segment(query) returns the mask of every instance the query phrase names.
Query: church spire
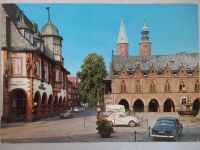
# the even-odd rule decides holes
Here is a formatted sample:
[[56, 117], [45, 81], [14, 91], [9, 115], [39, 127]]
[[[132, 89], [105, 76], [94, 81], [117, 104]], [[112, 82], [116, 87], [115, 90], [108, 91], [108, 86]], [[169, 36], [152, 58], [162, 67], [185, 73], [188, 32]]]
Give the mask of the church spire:
[[123, 18], [122, 16], [121, 20], [119, 32], [117, 44], [118, 54], [118, 56], [128, 56], [128, 41], [125, 28], [123, 20]]
[[144, 21], [144, 24], [142, 28], [141, 35], [142, 33], [141, 42], [139, 43], [140, 47], [140, 56], [150, 56], [151, 54], [151, 43], [149, 37], [149, 31], [148, 27], [146, 23], [146, 18]]
[[121, 17], [121, 21], [119, 33], [118, 38], [117, 44], [123, 43], [127, 43], [128, 45], [128, 39], [127, 38], [125, 26], [124, 27], [123, 17]]

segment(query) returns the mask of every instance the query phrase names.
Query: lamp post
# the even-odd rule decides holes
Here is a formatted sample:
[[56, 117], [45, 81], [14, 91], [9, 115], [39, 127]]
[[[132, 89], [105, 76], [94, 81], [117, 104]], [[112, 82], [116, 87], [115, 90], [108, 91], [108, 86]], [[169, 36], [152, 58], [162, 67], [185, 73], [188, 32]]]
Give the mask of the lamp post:
[[85, 116], [86, 106], [84, 104], [84, 129], [85, 127]]

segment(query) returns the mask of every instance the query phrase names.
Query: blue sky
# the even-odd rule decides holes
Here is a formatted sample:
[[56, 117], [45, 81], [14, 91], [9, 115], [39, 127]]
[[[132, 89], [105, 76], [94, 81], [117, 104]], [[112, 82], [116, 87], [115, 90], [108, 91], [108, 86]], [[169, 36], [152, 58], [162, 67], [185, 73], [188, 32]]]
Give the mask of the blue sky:
[[129, 43], [129, 55], [139, 55], [139, 44], [141, 36], [141, 29], [143, 25], [145, 15], [147, 21], [146, 21], [150, 31], [150, 39], [152, 43], [152, 55], [161, 55], [174, 54], [182, 51], [191, 52], [198, 52], [199, 47], [198, 30], [198, 7], [194, 4], [158, 4], [117, 4], [19, 4], [18, 6], [25, 12], [26, 16], [38, 23], [40, 31], [43, 25], [47, 23], [47, 11], [45, 8], [49, 5], [51, 14], [51, 20], [58, 29], [60, 34], [63, 38], [63, 44], [62, 53], [65, 61], [64, 65], [71, 73], [71, 75], [76, 75], [76, 72], [80, 70], [80, 66], [82, 65], [84, 57], [90, 53], [95, 52], [103, 56], [106, 64], [107, 69], [108, 71], [111, 58], [112, 49], [117, 55], [116, 44], [119, 31], [120, 19], [123, 16]]

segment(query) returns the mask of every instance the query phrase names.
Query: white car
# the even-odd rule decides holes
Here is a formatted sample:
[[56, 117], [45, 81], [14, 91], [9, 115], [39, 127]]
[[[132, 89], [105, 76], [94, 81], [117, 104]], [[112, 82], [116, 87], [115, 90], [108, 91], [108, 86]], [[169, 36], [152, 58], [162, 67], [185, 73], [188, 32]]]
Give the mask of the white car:
[[74, 107], [73, 110], [75, 112], [79, 112], [79, 108], [78, 107]]
[[120, 113], [114, 113], [110, 115], [107, 119], [112, 125], [130, 125], [128, 126], [133, 127], [139, 124], [139, 121], [136, 117], [132, 116], [128, 116], [124, 113], [118, 112]]

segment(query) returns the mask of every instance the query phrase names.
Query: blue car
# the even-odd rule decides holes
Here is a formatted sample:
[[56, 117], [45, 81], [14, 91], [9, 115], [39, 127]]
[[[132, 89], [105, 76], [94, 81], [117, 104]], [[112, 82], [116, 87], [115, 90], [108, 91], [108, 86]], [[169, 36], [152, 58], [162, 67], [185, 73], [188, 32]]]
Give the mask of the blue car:
[[150, 135], [156, 139], [159, 138], [169, 138], [175, 140], [177, 140], [177, 137], [181, 135], [182, 135], [183, 126], [182, 125], [177, 118], [169, 117], [162, 117], [164, 118], [159, 118], [156, 122], [156, 123], [152, 129], [152, 134]]

